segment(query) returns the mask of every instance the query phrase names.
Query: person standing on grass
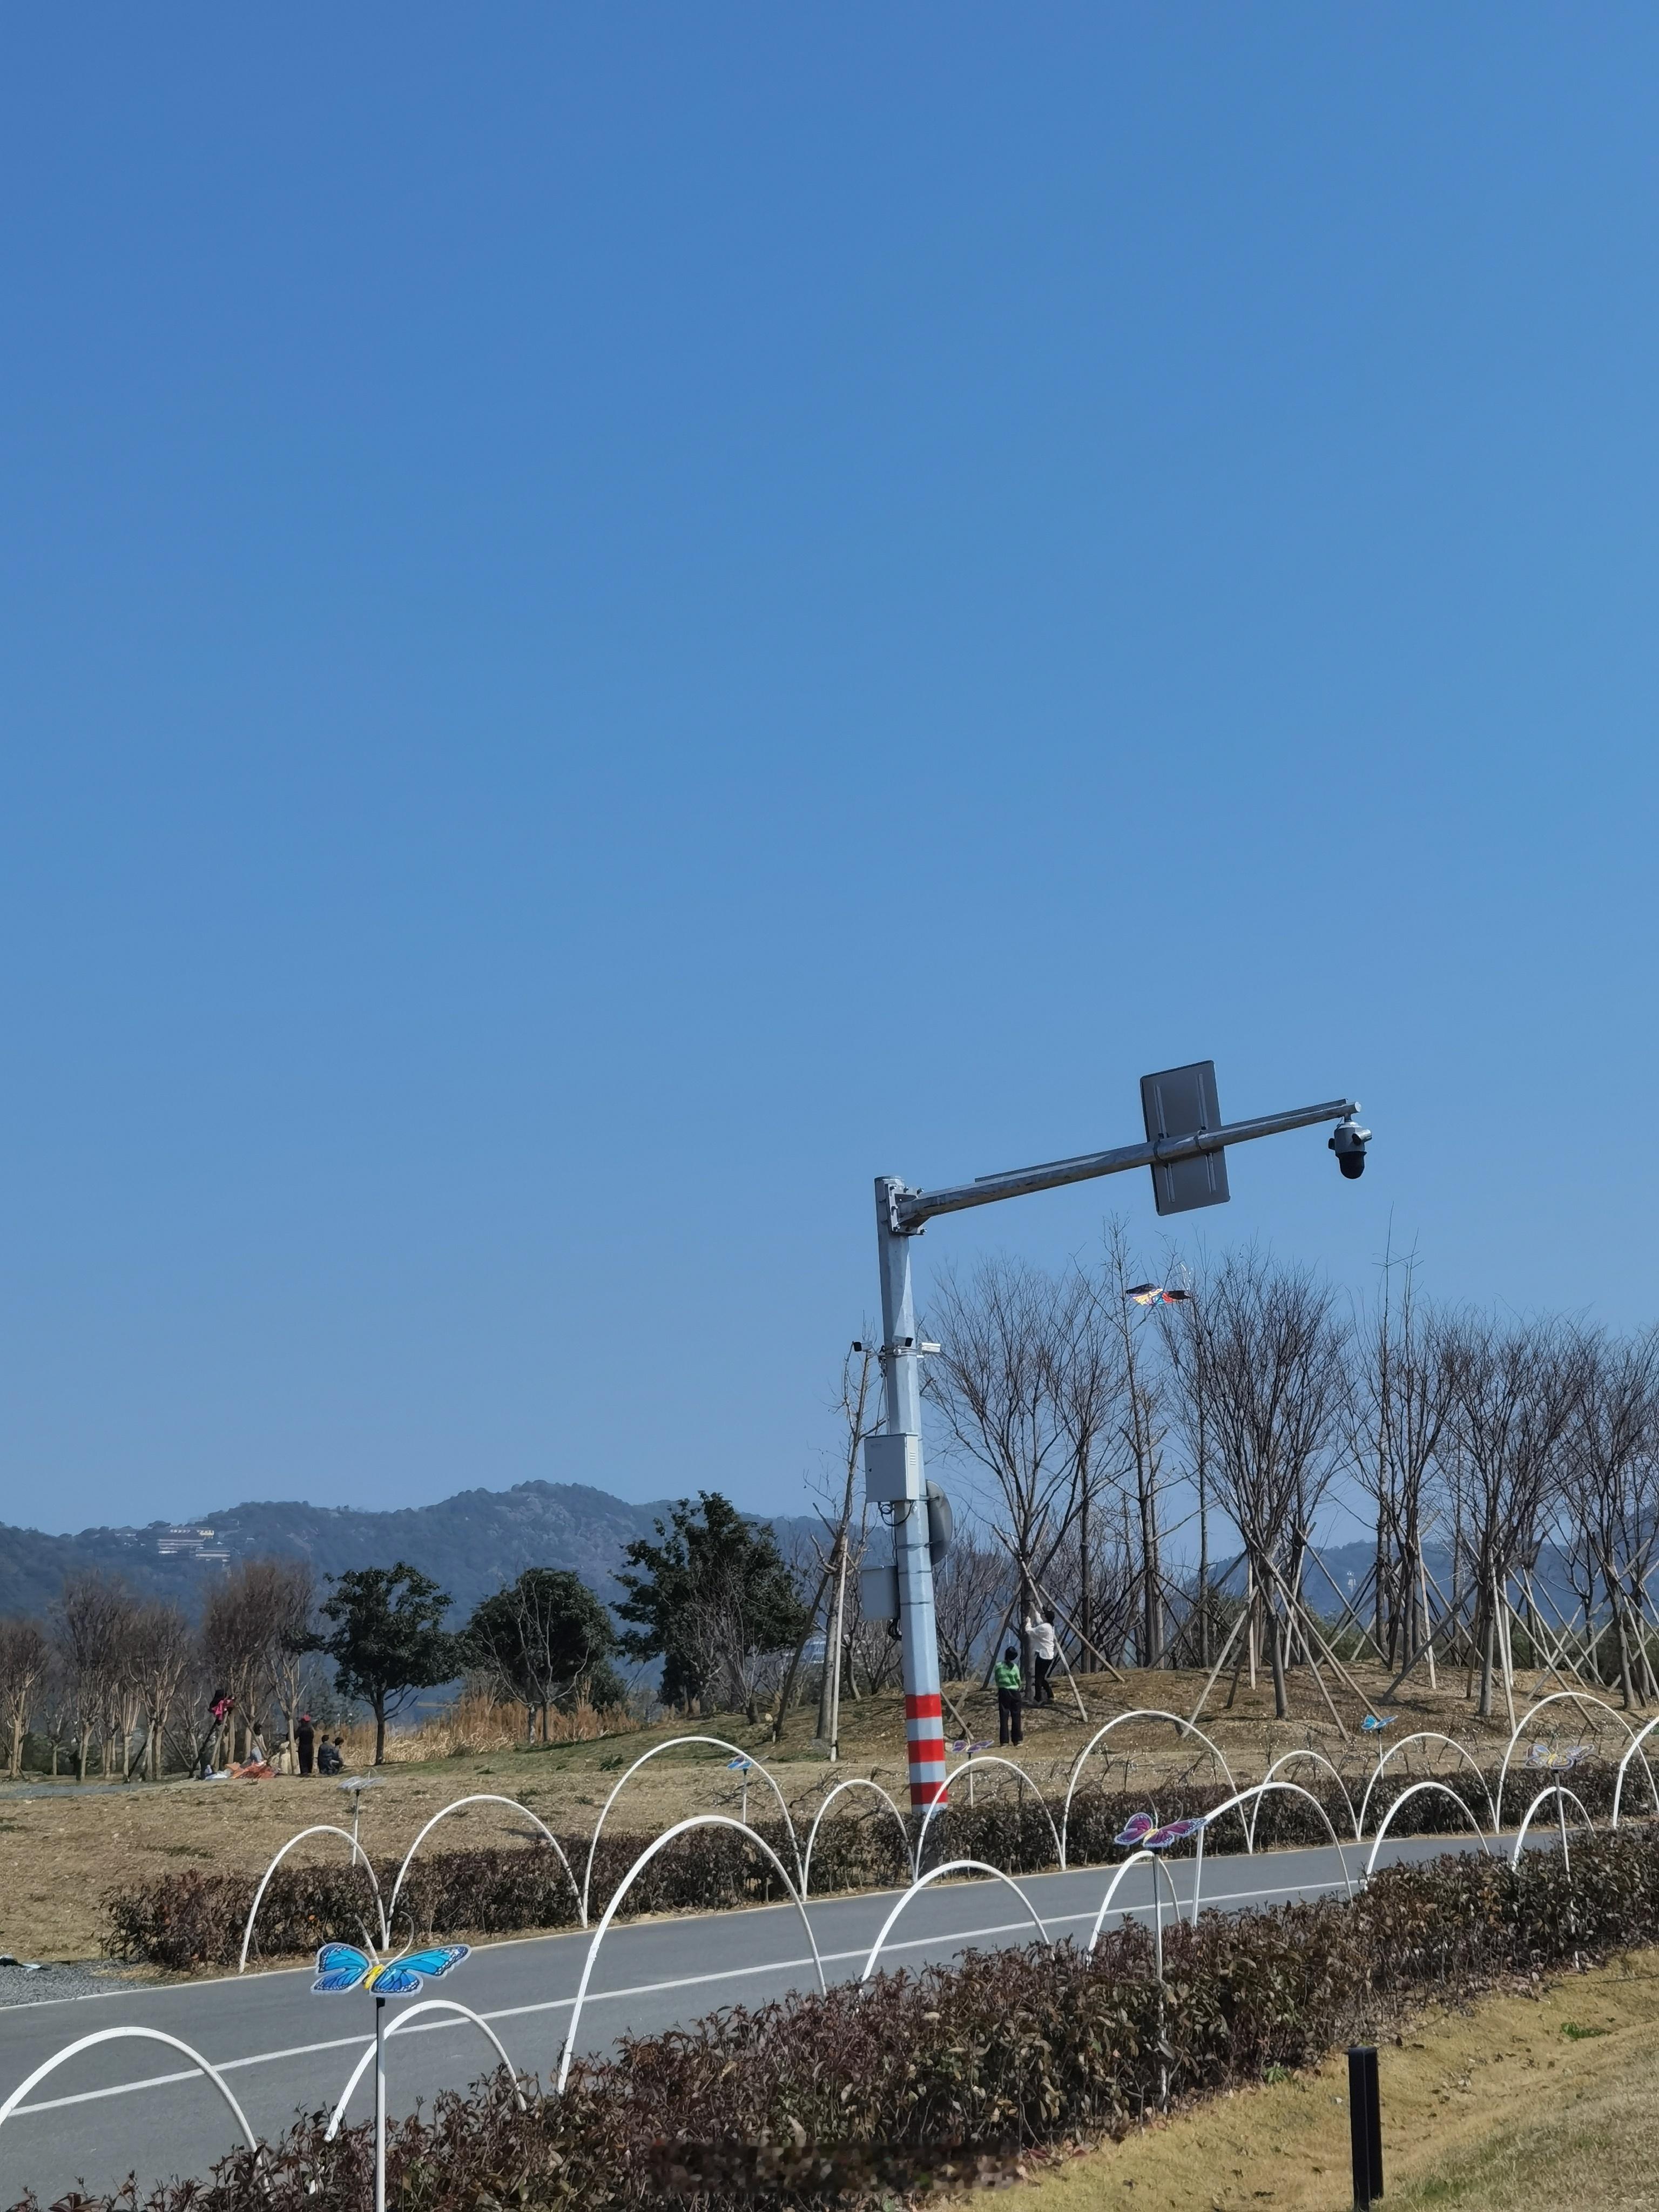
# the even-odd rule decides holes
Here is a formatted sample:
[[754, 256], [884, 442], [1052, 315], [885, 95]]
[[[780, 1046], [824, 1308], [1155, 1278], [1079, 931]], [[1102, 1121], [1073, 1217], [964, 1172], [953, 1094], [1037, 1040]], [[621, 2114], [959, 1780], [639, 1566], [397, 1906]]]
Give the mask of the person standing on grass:
[[1027, 1619], [1024, 1626], [1033, 1654], [1033, 1703], [1054, 1703], [1054, 1691], [1049, 1679], [1058, 1656], [1057, 1639], [1053, 1625], [1044, 1618]]
[[998, 1695], [1000, 1744], [1019, 1746], [1023, 1741], [1023, 1680], [1018, 1648], [1011, 1644], [993, 1671]]
[[297, 1753], [299, 1775], [308, 1778], [313, 1772], [314, 1729], [312, 1718], [307, 1712], [300, 1716], [295, 1733], [295, 1744]]

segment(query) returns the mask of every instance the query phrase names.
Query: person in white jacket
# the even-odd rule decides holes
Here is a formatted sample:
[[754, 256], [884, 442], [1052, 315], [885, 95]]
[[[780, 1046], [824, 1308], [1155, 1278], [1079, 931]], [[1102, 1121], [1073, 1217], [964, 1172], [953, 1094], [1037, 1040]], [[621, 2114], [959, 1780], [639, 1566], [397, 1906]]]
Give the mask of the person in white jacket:
[[1033, 1703], [1054, 1702], [1054, 1691], [1049, 1679], [1058, 1656], [1057, 1640], [1053, 1625], [1046, 1620], [1038, 1618], [1026, 1620], [1024, 1629], [1033, 1656]]

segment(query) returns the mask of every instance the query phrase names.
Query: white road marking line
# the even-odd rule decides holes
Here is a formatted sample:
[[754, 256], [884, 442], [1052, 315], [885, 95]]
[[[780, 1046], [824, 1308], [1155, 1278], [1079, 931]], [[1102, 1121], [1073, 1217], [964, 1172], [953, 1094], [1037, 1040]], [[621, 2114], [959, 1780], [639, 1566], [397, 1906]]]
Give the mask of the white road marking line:
[[[621, 2001], [764, 1975], [805, 1971], [812, 1965], [810, 1957], [762, 1962], [741, 1968], [674, 1978], [611, 1990], [589, 1992], [589, 2005]], [[47, 2112], [204, 2078], [191, 2069], [119, 2083], [17, 2106], [14, 2117]], [[365, 2035], [337, 2039], [214, 2062], [221, 2072], [237, 2071], [337, 2050], [359, 2049], [373, 2039]], [[893, 1952], [968, 1944], [981, 1938], [1029, 1932], [1030, 1923], [1021, 1921], [915, 1937], [884, 1947]], [[574, 1996], [485, 2012], [479, 2016], [493, 2022], [571, 2008]], [[1042, 1917], [1045, 1929], [1093, 1919], [1093, 1913], [1087, 1911]], [[409, 2032], [419, 2034], [456, 2031], [468, 2023], [450, 2020], [424, 2022]], [[826, 1965], [867, 1958], [866, 1945], [854, 1949], [821, 1954]], [[1287, 1897], [1291, 1893], [1281, 1888], [1228, 1893], [1231, 1897], [1246, 1899]], [[1333, 1881], [1297, 1884], [1297, 1894], [1344, 1886]], [[1138, 1917], [1153, 1911], [1151, 1905], [1121, 1908], [1125, 1917]]]

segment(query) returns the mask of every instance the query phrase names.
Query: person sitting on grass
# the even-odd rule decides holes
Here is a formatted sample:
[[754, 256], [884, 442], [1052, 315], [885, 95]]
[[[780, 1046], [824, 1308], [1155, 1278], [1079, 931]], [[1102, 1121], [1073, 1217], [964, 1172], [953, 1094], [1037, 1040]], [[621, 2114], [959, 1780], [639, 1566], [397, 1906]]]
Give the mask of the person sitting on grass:
[[337, 1775], [343, 1771], [344, 1765], [342, 1748], [343, 1739], [337, 1735], [332, 1740], [325, 1738], [319, 1747], [317, 1754], [317, 1769], [319, 1775], [329, 1776]]
[[1010, 1644], [993, 1672], [998, 1695], [1000, 1744], [1019, 1746], [1023, 1741], [1023, 1679], [1017, 1645]]

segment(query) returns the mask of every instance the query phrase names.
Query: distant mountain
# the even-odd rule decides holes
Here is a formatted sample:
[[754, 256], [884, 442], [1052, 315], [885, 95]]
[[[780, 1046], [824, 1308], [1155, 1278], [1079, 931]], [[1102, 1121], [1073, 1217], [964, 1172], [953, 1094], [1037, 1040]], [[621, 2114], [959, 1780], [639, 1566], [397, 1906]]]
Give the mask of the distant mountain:
[[143, 1595], [176, 1598], [192, 1612], [230, 1560], [248, 1556], [297, 1555], [309, 1559], [319, 1576], [402, 1559], [440, 1580], [462, 1616], [483, 1596], [531, 1565], [572, 1569], [608, 1601], [619, 1595], [611, 1577], [629, 1540], [648, 1534], [665, 1504], [631, 1504], [587, 1486], [530, 1481], [503, 1491], [469, 1490], [428, 1506], [380, 1512], [278, 1502], [249, 1502], [202, 1515], [189, 1523], [93, 1528], [64, 1537], [0, 1525], [0, 1613], [43, 1611], [56, 1596], [65, 1573], [93, 1567], [118, 1573]]

